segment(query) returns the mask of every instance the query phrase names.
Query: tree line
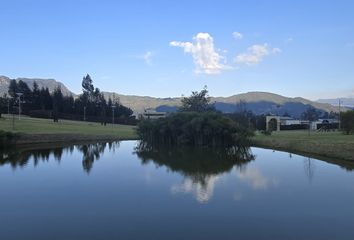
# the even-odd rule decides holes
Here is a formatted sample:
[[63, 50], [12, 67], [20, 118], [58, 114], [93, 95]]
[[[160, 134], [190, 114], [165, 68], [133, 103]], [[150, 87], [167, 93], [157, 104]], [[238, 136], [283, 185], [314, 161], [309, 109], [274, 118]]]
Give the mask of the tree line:
[[134, 122], [131, 116], [133, 112], [130, 108], [123, 106], [119, 101], [119, 99], [109, 98], [107, 102], [99, 88], [94, 87], [92, 78], [87, 74], [82, 81], [82, 94], [75, 98], [71, 95], [69, 96], [63, 95], [60, 87], [56, 87], [52, 93], [50, 92], [48, 88], [39, 88], [38, 84], [35, 81], [31, 89], [24, 81], [11, 80], [8, 91], [8, 94], [0, 98], [0, 118], [2, 113], [18, 113], [20, 107], [21, 109], [21, 113], [35, 117], [52, 118], [56, 121], [60, 118], [79, 120], [99, 121], [100, 123], [113, 122], [113, 113], [115, 118], [115, 123], [132, 123]]
[[[48, 160], [52, 155], [56, 161], [60, 163], [63, 153], [67, 151], [72, 154], [75, 149], [82, 154], [82, 166], [84, 171], [89, 174], [93, 167], [95, 161], [99, 160], [99, 159], [107, 147], [110, 151], [119, 149], [120, 143], [116, 141], [115, 142], [101, 143], [97, 143], [78, 145], [73, 145], [66, 147], [56, 147], [48, 149], [39, 149], [31, 150], [19, 149], [12, 145], [2, 148], [0, 143], [0, 166], [9, 165], [14, 169], [25, 166], [31, 161], [35, 167], [40, 163], [48, 162]], [[1, 130], [0, 132], [0, 141], [1, 139]]]

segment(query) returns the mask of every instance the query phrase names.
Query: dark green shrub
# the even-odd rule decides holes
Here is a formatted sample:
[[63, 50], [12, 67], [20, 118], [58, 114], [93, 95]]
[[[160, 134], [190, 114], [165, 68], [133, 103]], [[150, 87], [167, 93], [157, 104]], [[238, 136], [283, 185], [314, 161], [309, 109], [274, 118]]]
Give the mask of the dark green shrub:
[[253, 132], [229, 118], [214, 112], [180, 112], [169, 115], [165, 118], [161, 118], [156, 120], [144, 120], [139, 123], [137, 130], [139, 137], [144, 141], [152, 145], [160, 144], [175, 145], [202, 146], [220, 146], [229, 147], [237, 145], [249, 145], [249, 137], [252, 136]]
[[350, 111], [344, 112], [341, 113], [341, 130], [346, 134], [353, 134], [354, 132], [354, 110]]
[[15, 143], [17, 136], [17, 135], [11, 132], [8, 132], [0, 130], [0, 149], [10, 145], [14, 143]]

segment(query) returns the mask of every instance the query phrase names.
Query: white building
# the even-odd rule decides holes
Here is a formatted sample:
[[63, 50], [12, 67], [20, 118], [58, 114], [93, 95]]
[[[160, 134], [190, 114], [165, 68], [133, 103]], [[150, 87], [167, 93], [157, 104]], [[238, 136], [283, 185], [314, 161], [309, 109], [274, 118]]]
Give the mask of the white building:
[[157, 119], [166, 117], [167, 113], [165, 112], [158, 112], [152, 109], [145, 109], [144, 112], [138, 114], [137, 113], [138, 119]]
[[302, 124], [302, 121], [300, 120], [289, 117], [279, 117], [280, 119], [280, 124], [283, 125], [293, 125]]
[[272, 116], [267, 116], [266, 119], [266, 129], [269, 130], [271, 126], [277, 131], [284, 130], [306, 129], [310, 128], [311, 130], [328, 129], [334, 129], [338, 128], [339, 121], [336, 119], [320, 119], [316, 121], [311, 122], [307, 120], [303, 120], [295, 119], [290, 117]]

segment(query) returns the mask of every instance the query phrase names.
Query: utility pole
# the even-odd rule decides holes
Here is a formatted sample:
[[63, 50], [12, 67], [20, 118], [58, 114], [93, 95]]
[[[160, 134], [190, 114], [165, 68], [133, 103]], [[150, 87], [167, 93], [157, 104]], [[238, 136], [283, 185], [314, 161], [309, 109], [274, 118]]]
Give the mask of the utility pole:
[[112, 126], [114, 126], [114, 118], [115, 110], [116, 104], [115, 106], [116, 102], [115, 95], [113, 92], [113, 96], [112, 111]]
[[7, 101], [8, 105], [8, 116], [10, 113], [10, 99], [8, 97]]
[[18, 95], [19, 107], [18, 112], [19, 116], [19, 120], [21, 120], [21, 96], [24, 94], [22, 93], [16, 93], [17, 97]]
[[12, 114], [12, 130], [15, 130], [15, 116], [13, 111]]
[[86, 121], [86, 106], [84, 106], [84, 121]]
[[19, 96], [19, 120], [21, 120], [21, 96]]
[[114, 118], [115, 116], [114, 117], [115, 113], [115, 107], [117, 106], [113, 105], [112, 106], [112, 123], [114, 126]]

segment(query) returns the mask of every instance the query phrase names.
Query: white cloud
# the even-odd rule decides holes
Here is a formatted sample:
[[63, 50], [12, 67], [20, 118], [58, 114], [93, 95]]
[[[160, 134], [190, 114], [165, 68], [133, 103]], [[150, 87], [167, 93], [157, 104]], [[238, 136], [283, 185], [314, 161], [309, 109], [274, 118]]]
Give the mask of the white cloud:
[[174, 41], [170, 42], [170, 46], [183, 48], [185, 53], [191, 54], [193, 58], [196, 68], [195, 72], [198, 73], [213, 74], [217, 74], [221, 72], [221, 70], [231, 68], [225, 65], [220, 62], [223, 58], [214, 48], [214, 41], [209, 33], [199, 33], [193, 37], [193, 42], [186, 42]]
[[290, 43], [294, 41], [293, 37], [289, 37], [286, 41], [288, 43]]
[[279, 48], [273, 48], [272, 51], [273, 54], [277, 54], [282, 52], [283, 51]]
[[201, 203], [205, 203], [209, 201], [212, 198], [216, 184], [219, 179], [219, 177], [215, 175], [210, 175], [205, 177], [203, 183], [197, 181], [197, 182], [194, 181], [190, 178], [185, 178], [182, 183], [177, 185], [173, 185], [171, 188], [171, 192], [172, 194], [185, 193], [192, 193], [194, 194], [197, 201]]
[[145, 63], [149, 65], [153, 62], [152, 61], [153, 53], [151, 51], [147, 51], [142, 57], [143, 60], [144, 58]]
[[270, 186], [277, 185], [278, 183], [279, 182], [275, 179], [269, 179], [262, 174], [258, 169], [254, 168], [248, 168], [243, 171], [235, 173], [239, 179], [248, 183], [252, 186], [253, 189], [266, 189]]
[[243, 38], [243, 34], [239, 32], [233, 32], [233, 34], [232, 34], [234, 38], [234, 39], [239, 40]]
[[240, 64], [255, 65], [263, 61], [264, 57], [271, 54], [277, 54], [281, 52], [281, 49], [277, 48], [269, 48], [269, 47], [266, 43], [262, 45], [258, 44], [252, 46], [248, 48], [246, 53], [243, 53], [236, 56], [235, 61], [235, 62]]

